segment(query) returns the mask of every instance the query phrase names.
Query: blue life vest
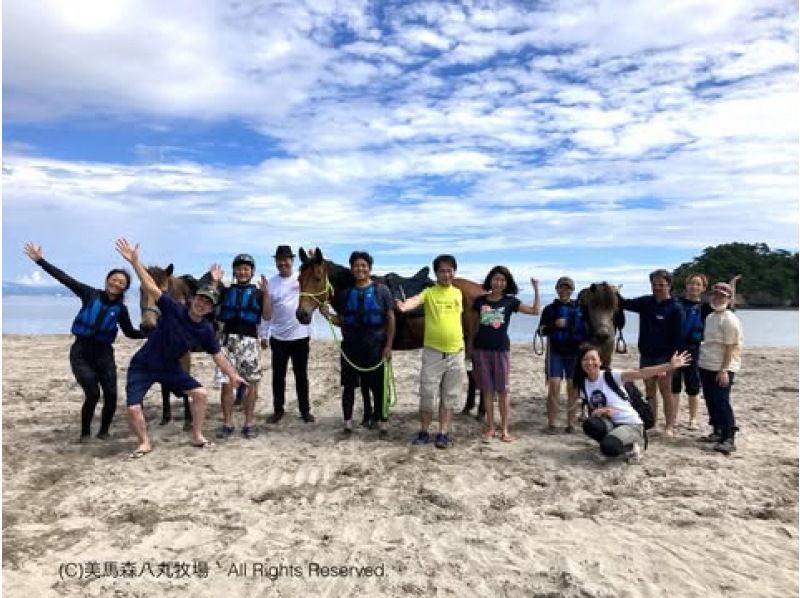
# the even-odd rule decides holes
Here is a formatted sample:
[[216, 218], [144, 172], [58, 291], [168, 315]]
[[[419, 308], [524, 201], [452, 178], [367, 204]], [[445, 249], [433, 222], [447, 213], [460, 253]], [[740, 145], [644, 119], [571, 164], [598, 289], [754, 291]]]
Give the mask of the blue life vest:
[[384, 311], [379, 304], [376, 295], [376, 285], [370, 284], [368, 287], [361, 289], [355, 287], [351, 288], [347, 296], [343, 316], [343, 322], [345, 326], [352, 327], [360, 326], [365, 327], [379, 327], [383, 326], [385, 322]]
[[578, 346], [587, 339], [587, 328], [582, 309], [575, 301], [570, 301], [567, 305], [558, 301], [555, 319], [564, 318], [567, 322], [566, 328], [554, 328], [550, 334], [551, 340], [556, 344], [561, 346], [570, 345]]
[[683, 323], [683, 327], [682, 331], [684, 340], [690, 345], [699, 345], [703, 338], [704, 326], [701, 313], [701, 304], [688, 305], [683, 303], [685, 317]]
[[226, 323], [236, 321], [244, 324], [253, 325], [259, 325], [261, 317], [261, 306], [259, 300], [259, 292], [255, 285], [250, 284], [245, 286], [233, 285], [225, 290], [223, 299], [220, 310], [219, 320]]
[[72, 324], [71, 333], [80, 338], [93, 338], [96, 342], [111, 344], [115, 340], [118, 328], [118, 322], [122, 307], [121, 303], [105, 304], [98, 295], [79, 311]]

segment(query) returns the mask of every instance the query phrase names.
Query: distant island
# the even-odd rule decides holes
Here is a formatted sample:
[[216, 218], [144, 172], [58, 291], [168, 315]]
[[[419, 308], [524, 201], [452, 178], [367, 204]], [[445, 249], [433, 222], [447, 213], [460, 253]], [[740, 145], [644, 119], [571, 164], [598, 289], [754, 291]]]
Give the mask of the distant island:
[[693, 272], [700, 272], [707, 276], [710, 284], [720, 281], [727, 281], [737, 274], [743, 275], [736, 288], [736, 306], [742, 308], [798, 308], [798, 252], [793, 253], [783, 250], [771, 250], [766, 243], [749, 244], [739, 243], [728, 243], [706, 248], [700, 256], [677, 267], [674, 271], [674, 288], [677, 293], [683, 292], [687, 276]]

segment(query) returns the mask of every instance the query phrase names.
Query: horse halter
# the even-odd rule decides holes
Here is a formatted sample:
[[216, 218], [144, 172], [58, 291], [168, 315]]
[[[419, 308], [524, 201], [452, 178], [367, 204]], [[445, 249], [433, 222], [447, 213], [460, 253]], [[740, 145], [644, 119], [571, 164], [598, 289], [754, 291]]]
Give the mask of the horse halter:
[[323, 290], [315, 293], [304, 292], [300, 292], [299, 295], [301, 297], [308, 297], [314, 300], [317, 305], [322, 305], [325, 301], [324, 299], [320, 301], [319, 297], [326, 297], [326, 299], [329, 294], [333, 298], [334, 289], [326, 273], [323, 286]]

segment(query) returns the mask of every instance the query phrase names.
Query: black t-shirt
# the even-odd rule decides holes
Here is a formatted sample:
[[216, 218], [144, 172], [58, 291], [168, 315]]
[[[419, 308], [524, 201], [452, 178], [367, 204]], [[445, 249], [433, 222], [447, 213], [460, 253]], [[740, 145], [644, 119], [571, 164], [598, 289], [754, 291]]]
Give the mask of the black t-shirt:
[[474, 343], [474, 348], [482, 350], [501, 351], [510, 351], [510, 340], [507, 332], [512, 313], [517, 312], [521, 303], [517, 297], [508, 294], [495, 302], [489, 301], [484, 294], [476, 298], [472, 307], [479, 313], [479, 327]]

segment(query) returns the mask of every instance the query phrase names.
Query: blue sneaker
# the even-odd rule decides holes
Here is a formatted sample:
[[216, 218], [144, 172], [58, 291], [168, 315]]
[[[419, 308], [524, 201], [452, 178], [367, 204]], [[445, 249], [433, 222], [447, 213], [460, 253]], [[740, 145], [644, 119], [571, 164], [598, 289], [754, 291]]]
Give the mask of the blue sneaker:
[[231, 437], [234, 432], [234, 426], [228, 426], [223, 424], [220, 428], [217, 429], [216, 434], [216, 438], [221, 439], [227, 439]]
[[252, 439], [256, 438], [257, 434], [256, 425], [251, 425], [249, 426], [245, 425], [242, 429], [242, 436], [246, 439]]
[[414, 445], [424, 445], [428, 443], [430, 439], [428, 432], [424, 431], [420, 431], [415, 438], [412, 443]]
[[437, 433], [435, 440], [435, 447], [441, 449], [445, 449], [448, 447], [449, 441], [448, 435], [444, 433]]

